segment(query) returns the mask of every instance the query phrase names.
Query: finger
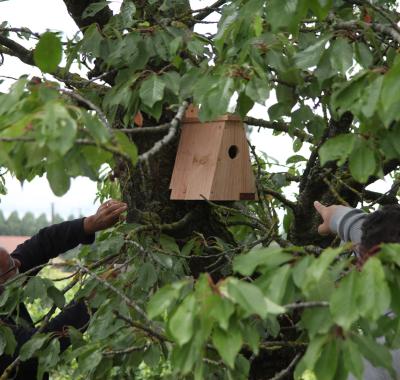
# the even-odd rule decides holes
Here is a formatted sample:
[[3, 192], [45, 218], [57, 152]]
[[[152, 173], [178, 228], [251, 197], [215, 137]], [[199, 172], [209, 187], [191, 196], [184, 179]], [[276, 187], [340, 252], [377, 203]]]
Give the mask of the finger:
[[103, 223], [109, 226], [110, 226], [118, 222], [119, 219], [121, 214], [127, 210], [126, 206], [124, 206], [114, 210], [103, 217]]
[[123, 207], [120, 207], [116, 209], [109, 215], [111, 218], [116, 217], [120, 217], [118, 216], [127, 210], [127, 207], [125, 206], [121, 206]]
[[323, 212], [326, 207], [327, 206], [322, 205], [319, 201], [315, 201], [314, 204], [314, 206], [317, 212], [318, 212], [321, 216]]
[[113, 203], [104, 210], [106, 216], [110, 216], [111, 215], [117, 210], [123, 209], [124, 212], [127, 208], [127, 205], [121, 202], [118, 203]]

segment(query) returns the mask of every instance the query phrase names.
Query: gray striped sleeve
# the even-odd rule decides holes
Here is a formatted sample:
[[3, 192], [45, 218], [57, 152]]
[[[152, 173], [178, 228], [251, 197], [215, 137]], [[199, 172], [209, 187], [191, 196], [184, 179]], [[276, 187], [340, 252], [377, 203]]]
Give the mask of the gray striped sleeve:
[[339, 235], [342, 241], [346, 242], [350, 241], [355, 244], [360, 243], [362, 234], [361, 227], [364, 221], [368, 214], [364, 213], [362, 210], [341, 206], [335, 212], [332, 216], [330, 222], [330, 227], [331, 231]]

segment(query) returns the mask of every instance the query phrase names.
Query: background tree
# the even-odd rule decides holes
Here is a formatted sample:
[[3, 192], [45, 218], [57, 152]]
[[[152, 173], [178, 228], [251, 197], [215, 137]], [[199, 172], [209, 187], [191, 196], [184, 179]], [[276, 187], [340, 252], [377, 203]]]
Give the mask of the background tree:
[[[78, 297], [87, 297], [96, 286], [96, 296], [88, 300], [94, 311], [87, 333], [71, 331], [72, 347], [60, 358], [54, 340], [34, 336], [16, 362], [37, 355], [43, 372], [74, 360], [77, 366], [73, 377], [118, 378], [134, 376], [142, 362], [155, 369], [157, 376], [175, 378], [225, 378], [280, 379], [294, 374], [296, 379], [346, 379], [349, 372], [362, 379], [362, 355], [378, 366], [391, 367], [388, 348], [397, 346], [398, 318], [385, 315], [389, 307], [398, 313], [398, 247], [391, 245], [364, 263], [356, 262], [329, 237], [319, 237], [316, 228], [320, 221], [313, 207], [314, 200], [371, 208], [377, 204], [397, 203], [399, 154], [399, 56], [400, 33], [397, 1], [331, 0], [218, 0], [211, 6], [195, 10], [184, 0], [122, 1], [120, 12], [114, 15], [105, 1], [63, 0], [80, 31], [71, 41], [51, 31], [38, 36], [35, 32], [3, 23], [0, 29], [0, 54], [13, 56], [50, 74], [39, 78], [20, 78], [0, 100], [0, 163], [22, 180], [45, 174], [55, 194], [61, 195], [68, 190], [71, 176], [84, 175], [99, 181], [99, 199], [120, 195], [129, 204], [128, 224], [100, 236], [95, 249], [82, 250], [75, 268], [82, 273]], [[208, 202], [174, 202], [169, 200], [169, 183], [175, 158], [180, 121], [189, 101], [199, 105], [201, 121], [212, 119], [226, 112], [232, 97], [237, 94], [236, 111], [247, 124], [292, 136], [294, 155], [279, 165], [253, 152], [260, 201], [236, 204], [212, 204]], [[205, 23], [211, 13], [220, 14], [217, 33], [203, 36], [193, 31], [196, 24]], [[368, 190], [367, 186], [387, 174], [394, 181], [389, 191], [383, 194]], [[246, 116], [254, 104], [271, 100], [266, 119], [256, 119]], [[117, 277], [97, 275], [113, 269], [116, 262], [125, 269]], [[24, 296], [17, 281], [6, 295], [10, 297]], [[70, 70], [74, 61], [88, 68], [85, 75]], [[295, 183], [296, 199], [287, 199], [284, 189]], [[25, 49], [23, 40], [38, 40], [34, 50]], [[376, 336], [386, 336], [386, 345], [376, 344]], [[109, 174], [99, 170], [105, 162], [112, 168]], [[65, 66], [59, 66], [63, 55], [67, 58]], [[277, 210], [286, 214], [282, 221]], [[44, 288], [54, 289], [44, 281]]]
[[7, 235], [12, 235], [17, 236], [21, 235], [22, 230], [21, 225], [21, 219], [20, 219], [17, 211], [13, 211], [9, 216], [6, 223], [7, 229]]
[[33, 236], [34, 234], [38, 232], [38, 230], [36, 227], [36, 219], [32, 212], [27, 212], [21, 220], [21, 232], [23, 236]]

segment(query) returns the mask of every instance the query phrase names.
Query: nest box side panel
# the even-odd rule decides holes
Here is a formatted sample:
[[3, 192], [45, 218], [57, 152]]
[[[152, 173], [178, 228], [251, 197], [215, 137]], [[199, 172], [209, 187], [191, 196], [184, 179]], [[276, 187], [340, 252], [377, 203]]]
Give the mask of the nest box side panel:
[[181, 138], [179, 144], [178, 151], [171, 183], [171, 199], [192, 200], [201, 200], [203, 196], [209, 199], [214, 175], [216, 168], [223, 132], [223, 123], [216, 123], [202, 124], [199, 122], [193, 122], [183, 126]]
[[244, 200], [257, 199], [255, 179], [252, 169], [247, 141], [245, 131], [243, 125], [240, 121], [228, 121], [225, 126], [219, 153], [217, 169], [214, 176], [212, 189], [210, 196], [210, 200]]

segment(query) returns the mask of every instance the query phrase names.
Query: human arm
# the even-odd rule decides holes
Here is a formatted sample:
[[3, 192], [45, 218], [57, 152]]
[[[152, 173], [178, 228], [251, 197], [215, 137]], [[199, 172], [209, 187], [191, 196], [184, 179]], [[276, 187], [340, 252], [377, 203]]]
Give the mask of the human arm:
[[42, 229], [30, 239], [18, 246], [12, 254], [13, 258], [18, 260], [21, 264], [19, 271], [23, 272], [40, 265], [47, 263], [49, 259], [53, 258], [81, 244], [90, 244], [94, 242], [95, 236], [95, 232], [111, 227], [118, 221], [120, 216], [127, 208], [126, 204], [118, 201], [111, 200], [101, 205], [95, 214], [88, 217], [60, 223]]
[[361, 228], [364, 221], [368, 214], [359, 209], [355, 209], [339, 205], [324, 206], [319, 202], [315, 200], [314, 206], [322, 218], [322, 222], [318, 228], [318, 232], [322, 235], [326, 235], [331, 233], [336, 234], [345, 242], [350, 241], [355, 244], [359, 244], [361, 241], [362, 232]]

